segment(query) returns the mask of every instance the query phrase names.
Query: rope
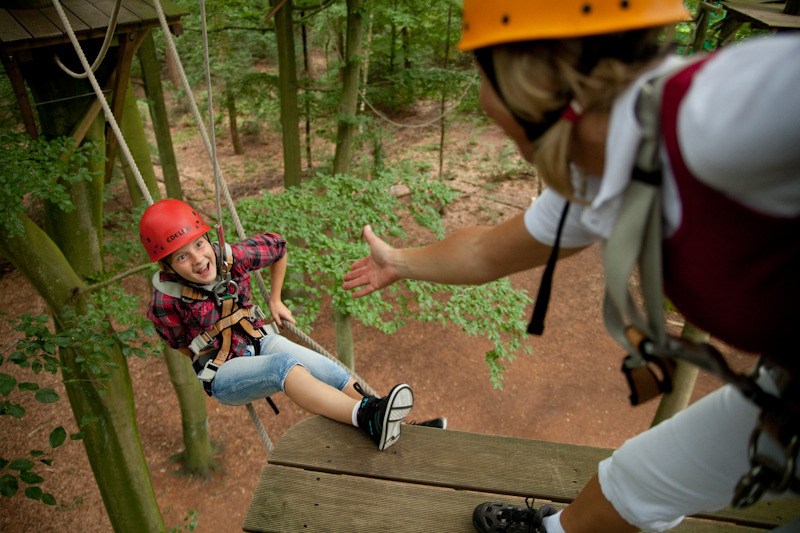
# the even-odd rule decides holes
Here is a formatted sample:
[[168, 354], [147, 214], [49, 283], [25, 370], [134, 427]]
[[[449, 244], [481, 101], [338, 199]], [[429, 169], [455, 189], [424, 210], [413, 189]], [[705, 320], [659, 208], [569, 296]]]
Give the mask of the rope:
[[145, 199], [150, 206], [153, 202], [152, 197], [135, 163], [111, 109], [80, 45], [59, 0], [52, 0], [58, 14], [83, 67], [86, 74], [103, 109], [105, 117], [112, 129], [118, 141], [119, 147], [126, 161], [132, 170], [137, 183]]
[[[91, 72], [95, 72], [104, 59], [109, 48], [116, 29], [118, 15], [121, 6], [122, 0], [116, 0], [104, 40], [100, 50], [94, 62], [91, 67]], [[58, 66], [66, 73], [72, 77], [78, 79], [85, 79], [88, 75], [86, 70], [84, 73], [76, 73], [72, 71], [62, 63], [58, 54], [54, 54], [54, 59]]]
[[406, 124], [395, 122], [375, 108], [366, 97], [365, 93], [360, 88], [358, 92], [362, 100], [378, 117], [391, 124], [397, 127], [408, 128], [422, 128], [427, 127], [438, 122], [458, 108], [458, 107], [466, 96], [468, 92], [480, 76], [476, 74], [464, 90], [455, 103], [451, 104], [446, 110], [438, 116], [424, 123], [418, 124]]

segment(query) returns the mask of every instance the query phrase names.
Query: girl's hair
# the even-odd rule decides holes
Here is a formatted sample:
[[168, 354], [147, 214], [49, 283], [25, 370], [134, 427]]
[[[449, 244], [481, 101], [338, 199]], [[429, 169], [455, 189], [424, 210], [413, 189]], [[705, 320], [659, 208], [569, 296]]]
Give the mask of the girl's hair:
[[[587, 111], [609, 111], [616, 97], [655, 59], [663, 56], [666, 49], [657, 42], [662, 28], [649, 28], [621, 33], [571, 39], [531, 41], [505, 44], [493, 47], [493, 60], [498, 84], [505, 102], [513, 114], [528, 121], [539, 122], [546, 112], [565, 108], [573, 98]], [[536, 152], [534, 163], [539, 174], [546, 183], [565, 197], [576, 200], [569, 165], [569, 147], [574, 123], [560, 119], [539, 139], [533, 142]]]

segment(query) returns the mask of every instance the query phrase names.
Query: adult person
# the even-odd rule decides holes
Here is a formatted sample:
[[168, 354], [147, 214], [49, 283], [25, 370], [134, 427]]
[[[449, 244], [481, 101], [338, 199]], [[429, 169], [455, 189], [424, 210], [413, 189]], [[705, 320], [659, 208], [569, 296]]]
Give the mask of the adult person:
[[[762, 356], [758, 373], [724, 386], [668, 420], [628, 441], [598, 467], [598, 473], [565, 511], [488, 502], [475, 508], [472, 519], [478, 531], [602, 532], [661, 531], [675, 527], [684, 516], [797, 490], [798, 389], [793, 327], [800, 323], [800, 282], [800, 63], [800, 36], [767, 37], [727, 48], [696, 62], [674, 56], [658, 43], [662, 27], [690, 17], [681, 0], [464, 0], [461, 49], [474, 52], [481, 75], [480, 101], [485, 111], [517, 145], [523, 157], [535, 165], [548, 187], [527, 212], [495, 226], [468, 227], [424, 248], [394, 249], [366, 227], [363, 232], [372, 254], [354, 263], [342, 286], [358, 298], [404, 278], [454, 284], [479, 284], [547, 263], [549, 257], [566, 257], [598, 241], [606, 244], [606, 277], [615, 272], [616, 253], [608, 254], [611, 241], [623, 243], [619, 255], [627, 255], [624, 231], [645, 226], [620, 217], [632, 204], [630, 196], [643, 182], [656, 189], [654, 236], [643, 241], [659, 254], [654, 265], [663, 267], [663, 288], [674, 304], [694, 324], [738, 348]], [[615, 335], [634, 352], [633, 342]], [[747, 453], [753, 435], [753, 458]]]

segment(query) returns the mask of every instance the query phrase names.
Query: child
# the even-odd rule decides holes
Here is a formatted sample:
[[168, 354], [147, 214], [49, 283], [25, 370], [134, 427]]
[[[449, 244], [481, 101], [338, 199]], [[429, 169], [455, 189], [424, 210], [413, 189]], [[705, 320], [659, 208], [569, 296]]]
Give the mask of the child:
[[383, 450], [395, 443], [399, 437], [401, 423], [413, 406], [413, 393], [407, 384], [396, 385], [384, 399], [368, 396], [342, 366], [324, 356], [290, 341], [264, 327], [264, 313], [250, 301], [250, 271], [269, 266], [271, 287], [269, 310], [277, 325], [283, 328], [283, 321], [295, 322], [291, 312], [281, 301], [281, 291], [287, 264], [285, 240], [277, 234], [265, 233], [224, 248], [224, 261], [218, 262], [219, 248], [208, 240], [207, 232], [211, 229], [194, 209], [180, 200], [166, 199], [153, 204], [143, 214], [139, 227], [141, 240], [152, 262], [159, 261], [162, 269], [153, 278], [153, 296], [147, 315], [164, 341], [171, 347], [190, 357], [207, 394], [228, 405], [243, 405], [281, 391], [306, 411], [359, 427]]

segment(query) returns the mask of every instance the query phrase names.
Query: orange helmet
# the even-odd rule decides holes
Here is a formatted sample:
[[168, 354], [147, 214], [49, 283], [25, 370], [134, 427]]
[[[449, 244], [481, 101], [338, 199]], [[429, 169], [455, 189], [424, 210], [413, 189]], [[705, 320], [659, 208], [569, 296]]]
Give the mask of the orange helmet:
[[211, 229], [191, 206], [181, 201], [173, 199], [166, 199], [157, 202], [148, 207], [142, 216], [139, 226], [140, 238], [147, 252], [151, 262], [160, 260], [198, 237], [203, 235]]
[[569, 38], [619, 32], [680, 22], [691, 17], [682, 0], [463, 0], [462, 36], [457, 48], [466, 51], [499, 44], [520, 41]]

